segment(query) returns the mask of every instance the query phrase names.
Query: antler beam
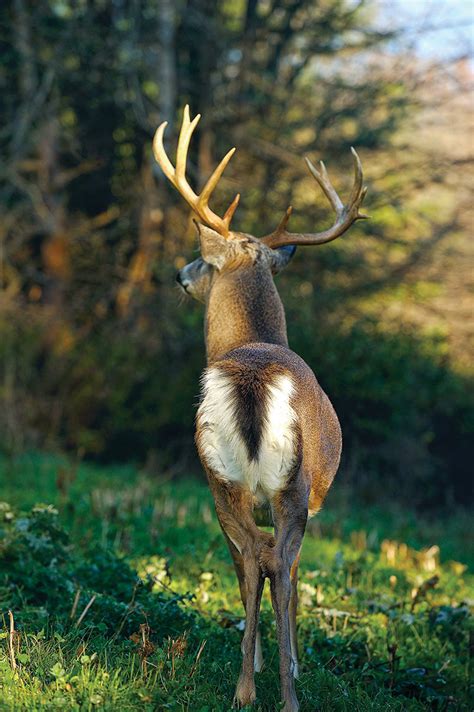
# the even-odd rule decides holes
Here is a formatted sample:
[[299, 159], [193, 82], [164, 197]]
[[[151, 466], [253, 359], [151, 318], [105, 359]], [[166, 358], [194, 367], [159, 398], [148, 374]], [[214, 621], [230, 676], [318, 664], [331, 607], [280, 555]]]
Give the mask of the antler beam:
[[318, 233], [289, 233], [286, 229], [292, 210], [291, 205], [276, 230], [260, 239], [269, 247], [275, 248], [290, 244], [295, 245], [317, 245], [332, 241], [343, 234], [356, 220], [369, 218], [359, 210], [368, 189], [363, 186], [363, 175], [361, 163], [355, 148], [351, 148], [354, 162], [354, 185], [348, 203], [344, 205], [330, 182], [324, 163], [320, 161], [318, 170], [309, 159], [305, 158], [306, 163], [310, 172], [316, 180], [336, 213], [336, 219], [332, 227], [325, 231]]
[[153, 142], [153, 151], [156, 160], [167, 177], [190, 206], [201, 221], [224, 236], [228, 236], [231, 221], [240, 199], [240, 194], [236, 196], [222, 218], [213, 212], [209, 206], [209, 200], [234, 152], [235, 148], [230, 149], [213, 172], [199, 195], [196, 194], [189, 184], [186, 177], [186, 164], [189, 145], [193, 133], [201, 117], [199, 113], [191, 122], [188, 104], [184, 109], [182, 124], [178, 141], [176, 160], [176, 167], [173, 166], [166, 153], [163, 143], [164, 132], [168, 122], [163, 122], [157, 129]]

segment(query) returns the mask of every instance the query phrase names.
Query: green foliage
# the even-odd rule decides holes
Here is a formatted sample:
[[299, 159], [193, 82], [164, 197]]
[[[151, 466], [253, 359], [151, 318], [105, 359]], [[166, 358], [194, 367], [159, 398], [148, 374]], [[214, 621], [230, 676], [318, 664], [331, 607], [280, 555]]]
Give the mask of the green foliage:
[[[5, 127], [0, 136], [4, 166], [0, 178], [3, 229], [0, 271], [0, 449], [9, 454], [31, 447], [67, 450], [105, 461], [159, 459], [163, 467], [177, 467], [193, 459], [192, 431], [199, 374], [205, 362], [200, 305], [182, 304], [172, 288], [175, 270], [196, 255], [184, 204], [151, 160], [151, 141], [158, 122], [169, 120], [168, 138], [173, 144], [184, 103], [204, 115], [190, 148], [189, 175], [192, 185], [205, 185], [210, 167], [233, 144], [239, 150], [213, 198], [217, 213], [240, 188], [242, 196], [234, 226], [260, 236], [274, 228], [288, 203], [295, 206], [290, 229], [310, 232], [333, 219], [300, 157], [324, 157], [341, 197], [350, 191], [350, 144], [360, 152], [368, 185], [367, 209], [372, 219], [333, 245], [300, 251], [281, 281], [292, 347], [306, 358], [337, 407], [344, 428], [346, 466], [358, 481], [373, 482], [371, 497], [380, 495], [380, 480], [408, 499], [440, 506], [467, 497], [467, 444], [474, 406], [469, 402], [464, 314], [471, 315], [462, 287], [471, 225], [464, 204], [468, 133], [457, 121], [469, 112], [456, 101], [468, 94], [468, 68], [450, 67], [450, 80], [401, 45], [402, 36], [380, 27], [377, 2], [293, 0], [239, 2], [196, 0], [180, 3], [141, 0], [131, 3], [8, 0], [0, 4], [1, 84]], [[436, 117], [426, 115], [434, 104]]]
[[[346, 324], [319, 322], [309, 312], [317, 306], [310, 299], [306, 305], [292, 304], [290, 314], [290, 336], [295, 348], [314, 368], [322, 385], [331, 398], [341, 419], [347, 454], [359, 461], [355, 477], [366, 484], [375, 477], [366, 494], [375, 499], [380, 496], [377, 473], [383, 472], [385, 495], [396, 494], [402, 481], [405, 495], [411, 502], [426, 506], [448, 501], [453, 496], [462, 502], [468, 497], [465, 486], [469, 478], [469, 451], [474, 431], [474, 414], [471, 379], [455, 373], [446, 357], [446, 339], [438, 334], [419, 335], [412, 329], [400, 328], [394, 333], [383, 329], [376, 320], [368, 318]], [[304, 328], [307, 321], [314, 324], [314, 329]]]
[[162, 594], [150, 596], [152, 582], [140, 579], [125, 561], [111, 551], [96, 546], [78, 553], [71, 544], [68, 535], [58, 522], [58, 511], [50, 505], [36, 505], [29, 513], [16, 515], [7, 503], [0, 503], [2, 522], [0, 552], [0, 584], [2, 607], [18, 611], [17, 621], [21, 626], [50, 628], [62, 632], [73, 627], [70, 617], [72, 609], [80, 613], [93, 597], [93, 604], [84, 625], [85, 630], [105, 635], [113, 635], [119, 630], [123, 638], [129, 636], [144, 619], [148, 620], [157, 634], [163, 637], [174, 631], [176, 625], [184, 624], [185, 615], [177, 605], [178, 600]]
[[[393, 333], [372, 317], [339, 320], [338, 295], [309, 294], [302, 300], [298, 295], [302, 275], [288, 275], [281, 288], [287, 306], [290, 346], [311, 365], [336, 408], [342, 424], [344, 437], [343, 466], [370, 500], [393, 495], [421, 506], [442, 506], [454, 499], [464, 503], [470, 495], [466, 484], [470, 475], [469, 453], [474, 427], [471, 379], [455, 372], [446, 354], [447, 339], [439, 333], [421, 334], [406, 326]], [[144, 340], [142, 332], [134, 332], [126, 339], [109, 324], [84, 342], [80, 341], [65, 354], [49, 354], [42, 384], [35, 383], [35, 370], [26, 366], [33, 363], [38, 344], [30, 335], [30, 326], [17, 326], [14, 342], [5, 332], [2, 350], [13, 352], [22, 341], [22, 361], [12, 365], [22, 387], [16, 391], [20, 400], [2, 415], [12, 421], [4, 446], [14, 447], [15, 435], [33, 429], [35, 439], [42, 427], [41, 419], [25, 422], [32, 409], [48, 415], [49, 392], [61, 393], [61, 420], [55, 440], [103, 459], [144, 459], [147, 453], [158, 452], [161, 466], [175, 466], [176, 462], [194, 463], [193, 428], [200, 373], [204, 360], [200, 307], [187, 302], [167, 334], [162, 331], [159, 338]], [[319, 319], [321, 305], [326, 312], [336, 311], [335, 316]], [[383, 493], [379, 490], [380, 472], [384, 473]]]
[[[5, 504], [1, 506], [0, 607], [4, 624], [0, 632], [0, 709], [120, 709], [229, 710], [239, 669], [242, 610], [233, 566], [212, 511], [208, 487], [197, 481], [170, 482], [158, 476], [145, 476], [132, 468], [73, 467], [63, 459], [34, 455], [0, 463], [1, 489], [24, 510], [23, 514]], [[466, 525], [462, 511], [432, 522], [406, 511], [355, 507], [353, 496], [346, 501], [341, 490], [310, 525], [305, 540], [301, 567], [299, 629], [302, 669], [298, 687], [302, 712], [323, 711], [468, 710], [470, 620], [467, 605], [473, 594], [473, 581], [464, 564], [446, 557], [470, 554], [464, 545]], [[278, 709], [277, 645], [269, 594], [264, 594], [261, 625], [266, 666], [257, 679], [257, 712]], [[17, 633], [14, 637], [15, 671], [8, 645], [8, 609], [13, 612]], [[55, 503], [30, 507], [38, 497]]]

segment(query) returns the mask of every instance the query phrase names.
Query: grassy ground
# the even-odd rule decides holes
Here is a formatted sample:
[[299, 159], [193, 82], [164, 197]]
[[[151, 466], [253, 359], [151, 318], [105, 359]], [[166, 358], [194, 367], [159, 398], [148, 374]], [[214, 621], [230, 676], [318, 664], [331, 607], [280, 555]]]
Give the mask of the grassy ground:
[[[123, 710], [189, 710], [197, 712], [229, 710], [239, 669], [242, 610], [233, 569], [214, 515], [206, 485], [202, 480], [174, 481], [142, 475], [132, 467], [74, 467], [64, 459], [36, 455], [0, 462], [0, 498], [9, 504], [0, 504], [0, 610], [3, 622], [0, 634], [0, 709]], [[356, 507], [339, 485], [306, 535], [301, 569], [299, 631], [303, 671], [297, 684], [302, 712], [318, 710], [469, 710], [469, 649], [474, 647], [467, 607], [474, 594], [467, 568], [474, 558], [466, 538], [469, 531], [467, 516], [461, 513], [431, 522], [402, 510]], [[265, 668], [257, 677], [258, 711], [278, 710], [277, 649], [268, 591], [263, 600], [262, 621]], [[11, 609], [16, 633], [9, 634]]]

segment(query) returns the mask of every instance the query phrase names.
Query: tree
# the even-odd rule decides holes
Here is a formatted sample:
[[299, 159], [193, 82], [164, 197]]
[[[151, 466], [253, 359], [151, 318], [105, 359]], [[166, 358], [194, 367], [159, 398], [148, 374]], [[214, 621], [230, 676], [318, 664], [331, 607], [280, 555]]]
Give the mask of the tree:
[[472, 72], [464, 61], [438, 63], [420, 58], [406, 44], [406, 32], [386, 30], [377, 17], [378, 3], [347, 0], [247, 0], [241, 3], [224, 0], [130, 0], [89, 2], [9, 0], [0, 6], [2, 115], [5, 119], [0, 141], [4, 161], [1, 171], [0, 333], [2, 446], [55, 445], [113, 458], [141, 457], [157, 449], [164, 464], [190, 457], [193, 413], [190, 409], [203, 360], [200, 310], [192, 305], [182, 309], [171, 286], [175, 269], [192, 257], [195, 239], [189, 215], [155, 166], [150, 142], [157, 124], [166, 117], [170, 144], [175, 140], [184, 103], [203, 115], [191, 149], [189, 175], [196, 186], [202, 185], [218, 158], [233, 144], [239, 148], [220, 185], [214, 208], [218, 211], [239, 191], [244, 195], [235, 218], [236, 227], [260, 236], [274, 228], [289, 203], [295, 206], [290, 229], [305, 231], [331, 219], [302, 163], [303, 154], [326, 159], [342, 193], [350, 187], [350, 145], [358, 146], [369, 186], [367, 206], [373, 220], [333, 246], [307, 251], [279, 281], [288, 308], [291, 343], [307, 358], [337, 402], [345, 425], [347, 463], [358, 462], [356, 473], [389, 471], [396, 477], [438, 478], [437, 498], [446, 486], [448, 468], [457, 468], [459, 489], [465, 475], [453, 449], [463, 450], [467, 434], [459, 424], [470, 410], [465, 395], [468, 303], [464, 280], [469, 220], [464, 172], [473, 160], [465, 151], [469, 138], [462, 116]]

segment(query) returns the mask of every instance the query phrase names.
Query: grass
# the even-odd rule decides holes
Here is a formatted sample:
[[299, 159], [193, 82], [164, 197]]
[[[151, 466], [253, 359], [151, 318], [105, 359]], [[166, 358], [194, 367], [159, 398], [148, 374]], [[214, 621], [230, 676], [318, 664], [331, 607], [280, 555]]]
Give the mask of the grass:
[[[229, 710], [239, 669], [242, 612], [234, 571], [216, 520], [206, 483], [199, 479], [180, 481], [142, 474], [134, 467], [75, 466], [62, 457], [31, 455], [0, 462], [1, 503], [0, 508], [0, 710], [189, 710], [197, 712]], [[299, 630], [302, 670], [297, 686], [302, 712], [352, 710], [469, 710], [470, 651], [474, 638], [467, 608], [474, 597], [469, 567], [474, 557], [468, 542], [469, 518], [461, 511], [432, 521], [401, 509], [356, 506], [350, 494], [337, 484], [322, 513], [310, 523], [304, 546], [301, 568]], [[279, 709], [275, 631], [268, 591], [261, 606], [265, 667], [257, 677], [257, 712]], [[12, 613], [15, 632], [10, 634], [9, 609]]]

